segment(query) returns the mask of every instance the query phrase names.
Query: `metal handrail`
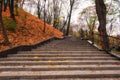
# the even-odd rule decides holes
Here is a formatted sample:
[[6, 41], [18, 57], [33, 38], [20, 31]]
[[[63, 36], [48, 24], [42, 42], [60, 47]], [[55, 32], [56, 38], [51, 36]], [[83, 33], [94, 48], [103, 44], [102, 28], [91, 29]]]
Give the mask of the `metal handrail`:
[[[89, 40], [92, 41], [93, 45], [94, 43], [100, 45], [100, 34], [98, 33], [93, 33], [93, 37], [91, 34], [85, 33], [84, 35], [85, 37], [84, 38]], [[120, 46], [120, 38], [119, 37], [109, 36], [108, 35], [109, 41], [110, 50], [119, 46]], [[86, 34], [87, 34], [87, 35], [86, 36]]]

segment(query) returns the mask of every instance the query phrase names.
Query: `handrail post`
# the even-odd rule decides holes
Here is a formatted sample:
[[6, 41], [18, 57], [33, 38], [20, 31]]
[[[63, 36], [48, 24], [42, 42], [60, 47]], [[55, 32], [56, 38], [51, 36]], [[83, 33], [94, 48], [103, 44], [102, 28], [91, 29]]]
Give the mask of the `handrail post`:
[[94, 32], [92, 30], [92, 44], [94, 44]]

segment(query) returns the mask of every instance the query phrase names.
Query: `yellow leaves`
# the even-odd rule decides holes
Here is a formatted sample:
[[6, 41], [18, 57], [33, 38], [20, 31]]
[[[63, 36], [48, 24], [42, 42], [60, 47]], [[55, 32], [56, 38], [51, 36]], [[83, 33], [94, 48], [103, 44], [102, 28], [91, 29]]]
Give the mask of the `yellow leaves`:
[[49, 63], [53, 62], [51, 61], [53, 60], [48, 60]]
[[61, 67], [59, 66], [61, 65], [56, 65], [57, 68]]
[[38, 56], [33, 57], [36, 59], [38, 59]]

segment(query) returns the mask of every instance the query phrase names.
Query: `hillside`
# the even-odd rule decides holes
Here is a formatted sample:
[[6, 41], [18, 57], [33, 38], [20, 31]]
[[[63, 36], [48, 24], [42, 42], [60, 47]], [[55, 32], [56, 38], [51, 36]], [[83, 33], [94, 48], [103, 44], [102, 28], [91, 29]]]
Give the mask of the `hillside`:
[[[0, 28], [0, 51], [8, 49], [16, 46], [23, 45], [29, 45], [34, 44], [41, 41], [45, 40], [52, 37], [62, 38], [63, 33], [57, 30], [51, 26], [47, 24], [46, 25], [46, 30], [45, 34], [43, 31], [44, 25], [43, 26], [44, 22], [43, 21], [32, 15], [20, 9], [19, 10], [18, 16], [15, 16], [16, 22], [15, 22], [10, 18], [10, 14], [8, 8], [7, 11], [2, 13], [3, 17], [3, 21], [5, 26], [7, 30], [7, 35], [8, 33], [9, 40], [11, 43], [12, 44], [8, 46], [4, 46], [2, 43], [4, 39], [3, 38], [2, 33]], [[9, 27], [12, 25], [14, 27]], [[16, 26], [16, 27], [14, 26], [15, 24]]]

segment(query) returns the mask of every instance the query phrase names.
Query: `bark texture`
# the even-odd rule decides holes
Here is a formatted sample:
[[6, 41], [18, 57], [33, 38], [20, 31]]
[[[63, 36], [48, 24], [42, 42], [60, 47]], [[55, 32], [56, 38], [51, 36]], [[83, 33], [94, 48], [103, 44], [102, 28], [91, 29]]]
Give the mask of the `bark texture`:
[[2, 17], [2, 5], [3, 7], [2, 2], [4, 1], [0, 0], [0, 25], [4, 39], [4, 44], [7, 45], [10, 43], [8, 39], [8, 38], [5, 28], [3, 24]]
[[100, 37], [100, 41], [102, 48], [102, 49], [107, 50], [109, 50], [109, 41], [108, 36], [106, 30], [106, 6], [104, 2], [104, 0], [95, 0], [96, 8], [96, 12], [98, 17], [99, 23], [98, 32], [99, 30]]

